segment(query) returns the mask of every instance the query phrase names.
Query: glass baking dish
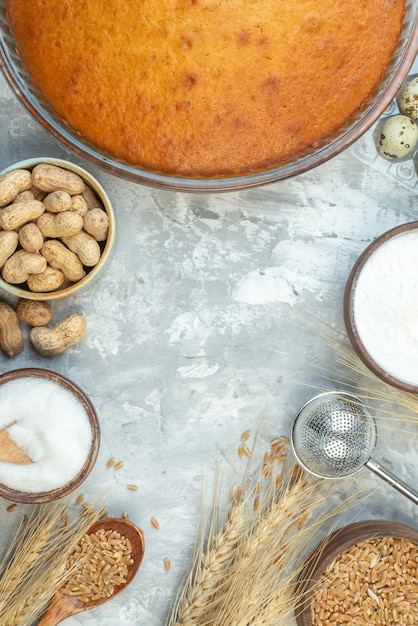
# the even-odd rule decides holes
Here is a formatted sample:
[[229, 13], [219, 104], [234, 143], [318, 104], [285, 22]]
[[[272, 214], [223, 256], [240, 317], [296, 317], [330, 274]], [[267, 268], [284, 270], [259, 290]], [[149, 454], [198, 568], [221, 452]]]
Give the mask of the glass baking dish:
[[417, 22], [418, 7], [415, 0], [407, 0], [402, 33], [390, 65], [379, 86], [362, 108], [338, 133], [299, 159], [281, 166], [244, 175], [220, 178], [185, 178], [161, 174], [156, 172], [143, 170], [116, 159], [100, 150], [86, 141], [55, 114], [34, 86], [19, 57], [8, 23], [4, 0], [0, 0], [0, 66], [10, 86], [20, 101], [39, 123], [58, 140], [68, 148], [105, 170], [120, 177], [159, 188], [181, 191], [214, 192], [238, 190], [270, 183], [296, 175], [311, 169], [328, 160], [347, 148], [363, 135], [384, 111], [393, 99], [408, 73], [416, 55], [418, 45]]

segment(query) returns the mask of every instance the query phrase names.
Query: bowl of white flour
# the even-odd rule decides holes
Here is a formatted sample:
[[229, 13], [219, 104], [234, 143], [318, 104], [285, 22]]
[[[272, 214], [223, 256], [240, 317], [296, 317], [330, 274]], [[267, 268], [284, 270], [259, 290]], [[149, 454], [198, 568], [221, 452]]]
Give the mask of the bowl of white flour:
[[418, 222], [411, 222], [396, 227], [382, 234], [367, 247], [354, 264], [347, 283], [344, 296], [344, 316], [348, 336], [357, 354], [372, 372], [389, 384], [406, 391], [418, 392]]

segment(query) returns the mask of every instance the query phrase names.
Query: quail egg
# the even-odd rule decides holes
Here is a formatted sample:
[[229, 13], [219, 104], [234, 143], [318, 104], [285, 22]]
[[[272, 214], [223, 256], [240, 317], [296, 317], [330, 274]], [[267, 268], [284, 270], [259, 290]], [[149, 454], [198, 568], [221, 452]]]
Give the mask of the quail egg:
[[397, 161], [411, 154], [415, 148], [418, 142], [418, 126], [415, 121], [406, 115], [398, 114], [387, 118], [382, 125], [378, 137], [378, 148], [381, 156], [390, 161]]
[[399, 97], [398, 102], [398, 106], [401, 113], [408, 116], [414, 120], [418, 120], [418, 76], [407, 82], [401, 91]]

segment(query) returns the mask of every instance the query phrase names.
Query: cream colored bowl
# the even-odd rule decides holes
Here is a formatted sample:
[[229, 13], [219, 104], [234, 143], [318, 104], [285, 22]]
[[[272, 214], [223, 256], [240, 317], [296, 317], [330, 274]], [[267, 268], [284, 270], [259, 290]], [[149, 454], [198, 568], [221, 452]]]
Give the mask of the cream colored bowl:
[[12, 170], [23, 169], [31, 171], [36, 166], [42, 163], [59, 167], [79, 175], [94, 193], [98, 201], [98, 205], [105, 210], [108, 218], [109, 225], [106, 239], [100, 242], [100, 259], [93, 267], [84, 267], [85, 273], [84, 277], [79, 280], [52, 291], [31, 291], [26, 283], [14, 284], [7, 282], [0, 276], [0, 288], [14, 296], [32, 300], [51, 301], [74, 295], [87, 288], [92, 286], [103, 273], [110, 261], [115, 243], [115, 219], [112, 205], [107, 194], [99, 182], [86, 170], [68, 161], [60, 159], [47, 157], [39, 157], [17, 162], [0, 172], [0, 179]]

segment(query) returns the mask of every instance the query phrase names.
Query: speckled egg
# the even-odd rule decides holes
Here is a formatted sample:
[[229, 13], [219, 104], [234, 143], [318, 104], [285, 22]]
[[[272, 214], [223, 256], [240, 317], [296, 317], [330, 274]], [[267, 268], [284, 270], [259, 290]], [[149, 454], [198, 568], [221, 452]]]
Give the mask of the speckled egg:
[[381, 156], [390, 161], [396, 161], [411, 154], [415, 148], [418, 142], [418, 127], [415, 121], [406, 115], [399, 114], [392, 116], [385, 120], [380, 130], [380, 134], [378, 138], [378, 148]]
[[399, 97], [398, 102], [398, 106], [401, 113], [410, 117], [414, 119], [414, 120], [418, 120], [418, 76], [407, 82], [401, 91]]

